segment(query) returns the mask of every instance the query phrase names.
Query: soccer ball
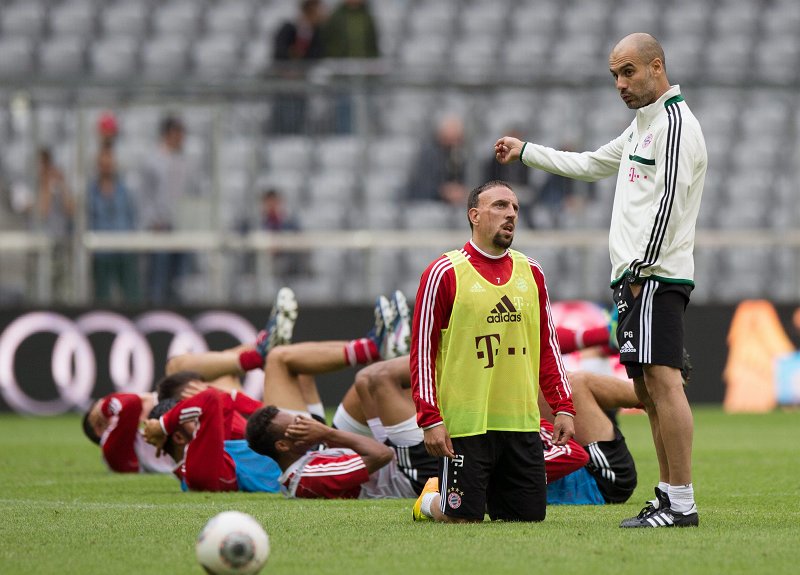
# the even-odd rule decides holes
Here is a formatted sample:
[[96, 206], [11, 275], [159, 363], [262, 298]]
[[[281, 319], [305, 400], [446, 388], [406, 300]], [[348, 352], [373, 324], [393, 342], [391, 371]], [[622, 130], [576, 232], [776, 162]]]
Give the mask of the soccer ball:
[[209, 520], [198, 536], [196, 544], [196, 557], [207, 573], [214, 575], [241, 575], [258, 573], [266, 562], [270, 552], [269, 537], [261, 525], [250, 515], [236, 511], [228, 511], [219, 514]]

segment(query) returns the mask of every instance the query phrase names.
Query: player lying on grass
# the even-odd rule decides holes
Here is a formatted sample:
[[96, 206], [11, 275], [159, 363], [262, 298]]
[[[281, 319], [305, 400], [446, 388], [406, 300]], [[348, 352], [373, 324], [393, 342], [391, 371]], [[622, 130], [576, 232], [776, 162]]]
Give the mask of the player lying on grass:
[[103, 460], [111, 471], [122, 473], [150, 472], [157, 473], [169, 473], [172, 466], [166, 461], [157, 457], [155, 448], [145, 442], [138, 432], [139, 424], [146, 419], [147, 415], [157, 402], [156, 393], [113, 393], [96, 400], [85, 413], [82, 422], [84, 434], [94, 443], [100, 446]]
[[[258, 455], [237, 441], [241, 438], [242, 422], [263, 404], [234, 389], [227, 393], [209, 387], [203, 380], [238, 373], [240, 363], [236, 350], [207, 354], [182, 356], [171, 362], [173, 366], [196, 369], [197, 376], [185, 386], [166, 377], [160, 386], [160, 395], [165, 398], [156, 406], [144, 429], [147, 441], [164, 450], [178, 465], [174, 470], [187, 489], [217, 491], [236, 490], [275, 491], [278, 487], [273, 472], [276, 468], [272, 459]], [[309, 403], [320, 403], [311, 374], [324, 372], [374, 360], [391, 351], [393, 329], [387, 325], [391, 311], [391, 304], [382, 296], [376, 309], [376, 325], [367, 337], [351, 341], [320, 342], [309, 349], [308, 344], [280, 345], [266, 351], [265, 376], [265, 398], [282, 406], [287, 417], [298, 418], [298, 423], [305, 431], [309, 427], [304, 422], [309, 416]], [[386, 464], [392, 457], [391, 451], [378, 442], [331, 430], [327, 441], [358, 452], [366, 469], [374, 471]], [[272, 330], [283, 334], [278, 343], [284, 343], [296, 318], [296, 302], [290, 289], [283, 288], [276, 304], [277, 314]], [[305, 374], [292, 372], [294, 355], [304, 355], [307, 359]], [[332, 493], [331, 497], [348, 496]]]
[[[111, 470], [117, 472], [150, 472], [171, 473], [173, 467], [167, 460], [156, 456], [156, 449], [144, 441], [138, 430], [158, 401], [164, 398], [154, 391], [142, 394], [124, 393], [113, 393], [96, 400], [85, 413], [83, 420], [83, 431], [90, 440], [101, 447], [103, 459]], [[283, 315], [296, 315], [296, 305], [290, 292], [279, 291], [275, 305], [265, 328], [259, 334], [256, 342], [252, 345], [244, 345], [222, 352], [233, 361], [234, 367], [217, 374], [209, 371], [203, 375], [203, 381], [212, 381], [221, 388], [237, 388], [237, 377], [250, 370], [263, 367], [266, 354], [271, 347], [291, 340], [293, 322], [282, 321], [278, 330], [277, 314], [280, 309]], [[193, 379], [197, 379], [196, 373], [180, 373], [188, 370], [186, 358], [191, 355], [193, 364], [202, 369], [206, 364], [213, 365], [218, 351], [174, 357], [167, 362], [164, 381], [157, 385], [169, 389], [173, 386], [181, 387]]]
[[[144, 441], [138, 430], [156, 403], [167, 396], [158, 397], [155, 391], [141, 394], [113, 393], [95, 401], [85, 413], [82, 424], [85, 435], [101, 448], [103, 459], [113, 472], [148, 472], [171, 473], [173, 465], [166, 459], [156, 457], [156, 449]], [[296, 302], [291, 290], [280, 290], [268, 322], [253, 344], [239, 346], [226, 350], [176, 356], [169, 359], [165, 368], [166, 377], [157, 386], [170, 390], [170, 381], [180, 387], [192, 379], [200, 379], [222, 389], [241, 389], [240, 377], [250, 370], [263, 368], [266, 355], [273, 346], [291, 342], [293, 324], [292, 313], [296, 318]], [[365, 337], [344, 343], [344, 352], [353, 365], [370, 361], [380, 357], [376, 335], [372, 333]], [[300, 378], [301, 389], [307, 397], [308, 412], [324, 419], [324, 410], [311, 377], [304, 376]], [[277, 310], [292, 320], [278, 323]], [[180, 374], [189, 371], [193, 374]]]

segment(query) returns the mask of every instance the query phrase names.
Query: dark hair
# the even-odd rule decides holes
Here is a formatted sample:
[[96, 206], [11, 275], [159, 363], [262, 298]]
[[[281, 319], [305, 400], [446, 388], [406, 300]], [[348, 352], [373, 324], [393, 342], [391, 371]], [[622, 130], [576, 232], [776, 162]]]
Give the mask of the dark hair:
[[[504, 181], [495, 179], [496, 180], [491, 180], [475, 188], [469, 193], [467, 205], [469, 212], [469, 210], [478, 206], [479, 198], [480, 194], [491, 188], [501, 186], [513, 191], [513, 189], [510, 184]], [[472, 229], [473, 225], [468, 215], [468, 220], [470, 224], [470, 228]]]
[[159, 130], [162, 137], [166, 135], [173, 130], [183, 130], [184, 128], [182, 121], [178, 117], [174, 115], [168, 115], [161, 119]]
[[[174, 407], [180, 402], [180, 398], [166, 398], [168, 399], [160, 400], [152, 409], [148, 415], [148, 419], [159, 419]], [[168, 454], [171, 454], [173, 446], [171, 436], [167, 436], [163, 446], [162, 445], [162, 450]]]
[[168, 398], [159, 401], [151, 410], [148, 415], [148, 419], [159, 419], [182, 400], [178, 398]]
[[182, 391], [190, 381], [205, 381], [205, 378], [197, 372], [189, 371], [179, 371], [162, 378], [156, 385], [158, 397], [158, 401], [162, 401], [171, 398], [179, 398]]
[[301, 8], [302, 13], [307, 14], [318, 7], [321, 3], [321, 0], [303, 0], [300, 5], [300, 10]]
[[95, 432], [93, 427], [89, 421], [89, 417], [92, 411], [97, 404], [97, 403], [102, 400], [98, 399], [93, 402], [85, 413], [82, 420], [82, 425], [83, 431], [89, 440], [96, 444], [100, 444], [100, 438]]
[[277, 460], [278, 454], [274, 443], [283, 437], [283, 432], [278, 432], [272, 424], [274, 419], [280, 410], [274, 405], [269, 405], [255, 411], [248, 420], [246, 427], [245, 436], [249, 447], [255, 452], [272, 458]]

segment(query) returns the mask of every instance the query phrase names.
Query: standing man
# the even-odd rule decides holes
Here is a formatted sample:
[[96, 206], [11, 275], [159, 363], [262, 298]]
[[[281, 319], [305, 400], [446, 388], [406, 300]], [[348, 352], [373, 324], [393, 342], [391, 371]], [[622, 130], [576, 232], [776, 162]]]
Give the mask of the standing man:
[[[181, 208], [181, 202], [192, 195], [197, 195], [199, 191], [197, 175], [184, 154], [185, 127], [178, 116], [167, 115], [160, 122], [160, 144], [149, 153], [142, 168], [139, 201], [140, 226], [145, 230], [158, 233], [168, 233], [180, 228], [179, 216]], [[192, 256], [184, 252], [156, 251], [148, 255], [146, 291], [149, 303], [159, 306], [177, 304], [180, 300], [178, 282], [189, 270]]]
[[693, 416], [682, 386], [683, 317], [694, 282], [693, 250], [696, 224], [707, 166], [707, 153], [700, 125], [685, 103], [678, 85], [671, 86], [666, 76], [664, 52], [656, 39], [646, 33], [634, 33], [622, 39], [611, 52], [608, 66], [623, 100], [637, 115], [621, 136], [593, 152], [575, 153], [558, 151], [504, 136], [495, 145], [496, 158], [503, 164], [520, 158], [526, 165], [564, 176], [592, 182], [618, 173], [609, 240], [612, 268], [611, 285], [619, 314], [617, 337], [620, 344], [620, 358], [634, 382], [637, 395], [646, 406], [659, 463], [660, 478], [655, 497], [637, 517], [624, 520], [620, 527], [649, 527], [698, 526], [691, 474]]
[[[546, 517], [546, 479], [537, 398], [540, 387], [555, 416], [552, 444], [565, 446], [574, 433], [574, 410], [569, 383], [561, 359], [543, 272], [537, 262], [511, 249], [519, 208], [517, 197], [506, 182], [493, 180], [470, 191], [468, 202], [468, 217], [473, 237], [462, 249], [450, 251], [431, 263], [422, 276], [414, 310], [411, 352], [412, 393], [416, 407], [418, 424], [424, 431], [424, 440], [428, 453], [439, 458], [440, 493], [426, 493], [421, 500], [421, 514], [447, 522], [481, 522], [487, 509], [492, 520], [541, 521]], [[437, 495], [441, 505], [432, 507]]]

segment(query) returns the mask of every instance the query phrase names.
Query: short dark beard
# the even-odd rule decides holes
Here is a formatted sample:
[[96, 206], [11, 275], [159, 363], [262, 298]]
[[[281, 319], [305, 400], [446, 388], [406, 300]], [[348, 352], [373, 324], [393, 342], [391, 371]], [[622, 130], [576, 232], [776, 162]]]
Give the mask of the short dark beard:
[[504, 249], [508, 249], [511, 245], [513, 241], [513, 234], [511, 239], [506, 239], [502, 236], [500, 232], [497, 232], [493, 238], [493, 245], [500, 248]]

